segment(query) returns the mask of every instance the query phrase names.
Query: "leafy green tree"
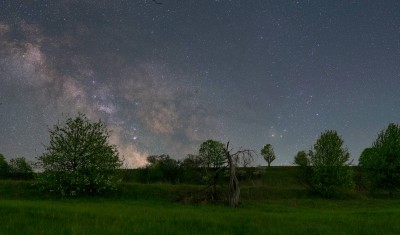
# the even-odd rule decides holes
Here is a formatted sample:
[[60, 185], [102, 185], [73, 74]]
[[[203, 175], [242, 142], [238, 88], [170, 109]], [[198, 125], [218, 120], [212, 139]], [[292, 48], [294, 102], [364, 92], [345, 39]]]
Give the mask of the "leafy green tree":
[[225, 157], [224, 146], [221, 142], [213, 140], [210, 139], [202, 143], [199, 150], [199, 156], [203, 159], [204, 163], [207, 167], [218, 168], [222, 167], [226, 161]]
[[276, 158], [275, 155], [273, 148], [271, 144], [266, 144], [261, 150], [261, 154], [264, 158], [268, 165], [269, 168], [271, 164], [275, 159]]
[[83, 114], [79, 114], [76, 118], [68, 118], [64, 124], [57, 123], [50, 131], [50, 143], [46, 148], [46, 152], [38, 158], [40, 166], [45, 170], [41, 175], [41, 179], [44, 187], [62, 195], [94, 194], [115, 188], [117, 179], [117, 170], [122, 164], [118, 157], [116, 146], [108, 144], [108, 140], [110, 135], [102, 121], [92, 122]]
[[312, 176], [311, 185], [315, 191], [326, 197], [333, 197], [338, 196], [346, 189], [352, 186], [352, 172], [350, 167], [346, 164], [349, 159], [348, 149], [343, 147], [343, 141], [336, 131], [329, 130], [322, 133], [317, 141], [314, 145], [314, 151], [310, 151], [311, 157]]
[[9, 177], [9, 165], [6, 160], [4, 156], [1, 153], [0, 155], [0, 179], [4, 179]]
[[24, 157], [18, 157], [10, 160], [9, 167], [10, 165], [10, 174], [12, 178], [17, 179], [32, 179], [33, 177], [33, 170], [31, 166], [26, 160]]
[[359, 163], [366, 171], [369, 179], [372, 185], [373, 189], [380, 189], [388, 191], [390, 196], [392, 196], [393, 192], [399, 189], [400, 185], [400, 126], [391, 122], [387, 128], [379, 133], [377, 138], [372, 145], [372, 147], [364, 150], [360, 156]]

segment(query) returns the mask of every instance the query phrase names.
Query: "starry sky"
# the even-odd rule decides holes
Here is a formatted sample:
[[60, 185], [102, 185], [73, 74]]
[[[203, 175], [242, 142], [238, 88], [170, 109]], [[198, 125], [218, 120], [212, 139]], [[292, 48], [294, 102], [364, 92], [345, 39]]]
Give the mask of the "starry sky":
[[[189, 153], [196, 153], [200, 144], [207, 139], [215, 139], [223, 142], [230, 141], [232, 147], [254, 149], [257, 153], [267, 143], [272, 144], [277, 157], [272, 165], [289, 165], [298, 151], [310, 149], [322, 131], [334, 129], [341, 135], [355, 163], [364, 148], [369, 147], [379, 132], [391, 122], [400, 123], [400, 1], [394, 0], [297, 0], [272, 1], [260, 0], [158, 0], [112, 1], [100, 0], [0, 0], [0, 152], [8, 158], [23, 156], [32, 160], [43, 152], [49, 140], [48, 128], [80, 112], [84, 113], [92, 120], [101, 119], [112, 132], [110, 142], [116, 144], [128, 167], [144, 166], [147, 155], [166, 153], [176, 159], [182, 159]], [[265, 161], [259, 156], [254, 164], [266, 165]]]

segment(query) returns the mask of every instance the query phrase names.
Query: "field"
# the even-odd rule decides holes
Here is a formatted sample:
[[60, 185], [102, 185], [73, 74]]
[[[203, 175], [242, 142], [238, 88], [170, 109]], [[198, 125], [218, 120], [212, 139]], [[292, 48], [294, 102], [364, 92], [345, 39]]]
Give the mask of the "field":
[[39, 200], [0, 200], [0, 228], [1, 234], [264, 234], [268, 233], [273, 234], [398, 234], [400, 227], [398, 220], [400, 213], [399, 201], [373, 200], [354, 201], [306, 200], [278, 200], [247, 203], [245, 207], [234, 209], [219, 205], [189, 205], [153, 200], [125, 200], [121, 201], [109, 200], [70, 200], [57, 201]]
[[[322, 199], [307, 193], [303, 186], [299, 185], [294, 176], [292, 170], [274, 169], [260, 182], [252, 182], [244, 186], [242, 192], [243, 196], [242, 207], [233, 209], [223, 205], [185, 203], [178, 199], [186, 193], [197, 189], [197, 186], [187, 185], [152, 184], [146, 185], [134, 183], [128, 183], [122, 184], [119, 193], [102, 197], [71, 199], [58, 199], [38, 192], [32, 182], [0, 181], [0, 234], [187, 234], [348, 234], [398, 234], [400, 230], [400, 224], [397, 220], [400, 216], [400, 204], [398, 199], [389, 200], [372, 197], [351, 197], [340, 200], [332, 200]], [[271, 176], [282, 177], [272, 184]]]

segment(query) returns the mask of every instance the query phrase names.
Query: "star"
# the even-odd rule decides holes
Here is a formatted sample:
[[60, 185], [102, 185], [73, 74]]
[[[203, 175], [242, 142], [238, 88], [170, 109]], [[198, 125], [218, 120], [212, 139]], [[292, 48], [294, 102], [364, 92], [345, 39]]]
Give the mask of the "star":
[[43, 0], [37, 0], [34, 7], [24, 6], [17, 1], [11, 1], [0, 9], [0, 39], [1, 43], [0, 76], [0, 133], [13, 133], [0, 136], [0, 150], [7, 156], [24, 156], [32, 161], [42, 151], [39, 147], [48, 140], [48, 127], [80, 112], [95, 120], [102, 120], [111, 133], [110, 140], [126, 158], [131, 167], [139, 167], [146, 163], [146, 155], [164, 153], [182, 160], [188, 152], [195, 154], [202, 140], [213, 139], [256, 150], [270, 140], [282, 157], [276, 160], [278, 165], [290, 162], [297, 151], [308, 149], [322, 131], [328, 128], [338, 130], [356, 160], [363, 149], [370, 146], [378, 131], [390, 122], [397, 122], [400, 115], [398, 107], [399, 55], [400, 48], [395, 19], [399, 18], [398, 1], [373, 2], [354, 7], [351, 2], [338, 3], [334, 1], [286, 3], [251, 2], [243, 4], [238, 1], [216, 1], [211, 4], [204, 1], [195, 1], [191, 4], [182, 4], [172, 1], [102, 1], [101, 5], [91, 1], [65, 1], [61, 4], [50, 4]]

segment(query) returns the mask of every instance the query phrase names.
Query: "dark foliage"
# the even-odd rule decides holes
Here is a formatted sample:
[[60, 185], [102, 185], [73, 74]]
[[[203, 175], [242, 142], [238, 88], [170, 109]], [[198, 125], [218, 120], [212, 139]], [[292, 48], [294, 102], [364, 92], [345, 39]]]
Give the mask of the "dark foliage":
[[169, 155], [163, 154], [161, 155], [153, 155], [147, 157], [148, 164], [143, 171], [144, 176], [143, 174], [142, 178], [145, 179], [145, 182], [163, 182], [176, 183], [180, 181], [181, 171], [180, 162], [171, 158]]
[[346, 164], [349, 159], [349, 154], [347, 149], [342, 147], [343, 141], [336, 131], [324, 131], [314, 145], [314, 151], [310, 152], [311, 156], [311, 167], [312, 171], [311, 182], [311, 186], [314, 191], [325, 197], [337, 197], [342, 195], [344, 191], [352, 186], [352, 169]]
[[312, 153], [310, 150], [307, 154], [306, 151], [299, 151], [294, 158], [294, 164], [299, 166], [300, 167], [299, 176], [299, 180], [307, 185], [311, 186], [312, 170], [311, 164], [311, 160], [310, 158], [312, 154]]
[[33, 170], [31, 166], [26, 160], [24, 157], [18, 157], [10, 160], [9, 167], [10, 169], [9, 174], [10, 172], [10, 177], [11, 179], [20, 180], [26, 180], [33, 179], [34, 177]]
[[10, 169], [9, 165], [6, 160], [4, 156], [1, 153], [0, 155], [0, 179], [5, 179], [9, 177], [9, 173]]
[[379, 189], [388, 191], [390, 195], [391, 195], [400, 188], [400, 126], [395, 124], [391, 123], [386, 129], [379, 133], [377, 138], [370, 148], [365, 149], [362, 153], [359, 160], [360, 166], [365, 169], [372, 189]]
[[200, 184], [204, 183], [204, 178], [205, 170], [203, 166], [204, 164], [203, 160], [199, 155], [189, 154], [181, 163], [182, 173], [183, 173], [181, 181], [182, 182], [190, 184]]

